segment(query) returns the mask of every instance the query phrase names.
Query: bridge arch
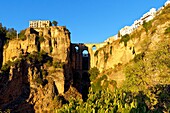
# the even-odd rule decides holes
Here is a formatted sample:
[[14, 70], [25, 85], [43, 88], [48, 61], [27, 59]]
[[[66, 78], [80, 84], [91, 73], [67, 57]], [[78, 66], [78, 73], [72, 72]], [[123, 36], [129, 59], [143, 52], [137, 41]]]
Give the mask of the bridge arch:
[[82, 56], [84, 57], [88, 57], [89, 55], [89, 54], [88, 50], [84, 49], [82, 52]]
[[79, 46], [76, 46], [74, 47], [77, 54], [79, 51]]
[[97, 48], [96, 45], [93, 45], [92, 48], [93, 51], [96, 51]]

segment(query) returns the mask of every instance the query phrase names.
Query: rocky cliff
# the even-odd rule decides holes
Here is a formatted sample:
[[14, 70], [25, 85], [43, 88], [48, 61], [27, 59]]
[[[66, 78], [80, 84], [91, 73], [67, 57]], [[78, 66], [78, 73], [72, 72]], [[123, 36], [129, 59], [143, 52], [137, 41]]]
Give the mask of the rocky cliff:
[[103, 47], [95, 51], [94, 56], [94, 61], [96, 65], [96, 67], [98, 67], [100, 71], [106, 70], [110, 68], [114, 68], [116, 65], [121, 64], [125, 64], [129, 62], [131, 60], [138, 54], [145, 51], [146, 50], [153, 50], [158, 42], [162, 40], [166, 36], [165, 34], [165, 30], [169, 27], [170, 23], [169, 21], [167, 21], [163, 23], [158, 23], [159, 20], [155, 18], [155, 20], [150, 21], [148, 26], [151, 26], [148, 28], [148, 32], [144, 26], [141, 26], [136, 30], [132, 33], [119, 38], [118, 40], [113, 40], [112, 43], [109, 43]]
[[[125, 78], [123, 71], [121, 68], [122, 65], [125, 65], [139, 55], [146, 54], [156, 48], [158, 43], [169, 39], [170, 27], [170, 16], [169, 11], [170, 9], [168, 5], [164, 10], [157, 12], [157, 16], [151, 21], [141, 26], [132, 33], [121, 37], [117, 40], [113, 40], [112, 42], [108, 43], [104, 43], [100, 45], [93, 44], [77, 44], [71, 47], [70, 37], [70, 33], [66, 27], [58, 26], [53, 26], [46, 28], [41, 28], [37, 29], [29, 28], [25, 30], [24, 38], [21, 40], [20, 38], [11, 40], [4, 45], [3, 41], [0, 38], [0, 64], [3, 63], [3, 65], [0, 71], [0, 109], [4, 110], [9, 109], [13, 112], [18, 112], [22, 113], [31, 112], [35, 112], [39, 113], [44, 112], [51, 112], [55, 109], [62, 106], [62, 104], [67, 102], [71, 97], [78, 98], [82, 98], [81, 95], [83, 82], [82, 78], [89, 80], [89, 75], [87, 72], [90, 67], [96, 67], [103, 73], [98, 76], [107, 75], [108, 80], [116, 80], [119, 85]], [[87, 49], [89, 53], [88, 53], [83, 57], [82, 51]], [[76, 88], [72, 87], [72, 84], [79, 87], [79, 93]], [[92, 51], [92, 46], [96, 45], [97, 49]], [[83, 65], [84, 63], [87, 68], [83, 69]], [[80, 47], [77, 51], [75, 47]], [[85, 77], [82, 75], [88, 75]], [[78, 84], [74, 83], [78, 81]], [[72, 74], [75, 73], [75, 76]], [[86, 93], [88, 94], [88, 90]]]
[[64, 96], [64, 92], [66, 92], [70, 86], [70, 82], [68, 82], [72, 80], [72, 73], [70, 59], [69, 57], [70, 53], [70, 33], [65, 27], [57, 26], [53, 26], [48, 28], [37, 29], [29, 28], [25, 30], [25, 40], [17, 39], [11, 40], [3, 46], [1, 46], [3, 51], [3, 65], [0, 72], [0, 95], [1, 93], [0, 100], [0, 108], [4, 110], [9, 108], [13, 112], [20, 112], [24, 113], [29, 112], [49, 112], [55, 108], [60, 107], [63, 102], [65, 102]]
[[5, 64], [8, 60], [12, 60], [12, 58], [16, 58], [18, 57], [20, 53], [27, 53], [25, 52], [31, 53], [35, 51], [44, 51], [48, 53], [52, 56], [53, 56], [54, 60], [60, 60], [61, 62], [65, 62], [68, 60], [67, 57], [69, 55], [70, 43], [70, 32], [65, 28], [67, 27], [56, 26], [58, 27], [53, 26], [49, 28], [36, 29], [30, 28], [29, 28], [25, 30], [25, 35], [26, 39], [24, 40], [17, 39], [9, 41], [4, 47], [3, 56], [3, 64]]
[[115, 67], [120, 67], [123, 65], [125, 65], [136, 57], [141, 53], [142, 54], [146, 54], [151, 51], [154, 51], [159, 43], [163, 42], [169, 38], [170, 20], [169, 22], [170, 17], [169, 10], [170, 10], [170, 6], [166, 6], [163, 10], [158, 11], [155, 18], [152, 20], [140, 26], [140, 27], [130, 34], [124, 36], [118, 37], [120, 38], [109, 43], [105, 46], [95, 51], [94, 56], [94, 60], [93, 60], [96, 64], [96, 68], [97, 66], [102, 73], [103, 70], [103, 74], [107, 74], [109, 78], [113, 80], [116, 80], [119, 85], [124, 81], [125, 77], [125, 76], [122, 69], [121, 68], [118, 70], [114, 70]]

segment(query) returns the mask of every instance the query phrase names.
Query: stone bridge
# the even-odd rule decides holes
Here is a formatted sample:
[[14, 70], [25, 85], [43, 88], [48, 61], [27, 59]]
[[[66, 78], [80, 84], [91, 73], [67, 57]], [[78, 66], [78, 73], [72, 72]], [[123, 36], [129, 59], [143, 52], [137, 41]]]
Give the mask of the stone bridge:
[[[78, 91], [82, 93], [83, 99], [87, 98], [88, 90], [90, 86], [90, 78], [88, 71], [91, 67], [95, 67], [96, 65], [94, 57], [95, 52], [99, 49], [107, 44], [108, 43], [100, 43], [96, 44], [90, 43], [92, 44], [76, 43], [72, 43], [71, 45], [70, 54], [71, 52], [70, 56], [72, 64], [73, 74], [73, 85]], [[83, 83], [84, 85], [81, 84]]]
[[107, 42], [103, 42], [105, 43], [86, 43], [88, 44], [82, 43], [72, 43], [71, 46], [71, 54], [72, 64], [74, 72], [79, 73], [81, 77], [84, 74], [82, 73], [87, 73], [88, 71], [91, 67], [95, 67], [96, 66], [96, 62], [94, 62], [94, 55], [97, 50], [105, 46], [106, 44], [107, 46]]

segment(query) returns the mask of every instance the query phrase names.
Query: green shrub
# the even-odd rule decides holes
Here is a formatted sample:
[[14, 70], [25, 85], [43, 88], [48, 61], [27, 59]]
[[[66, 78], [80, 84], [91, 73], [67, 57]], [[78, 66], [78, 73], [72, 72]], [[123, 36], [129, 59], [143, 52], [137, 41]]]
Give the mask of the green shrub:
[[96, 79], [96, 78], [99, 74], [100, 73], [97, 67], [94, 67], [92, 68], [88, 71], [90, 75], [90, 80], [92, 81]]
[[9, 66], [6, 62], [6, 64], [4, 64], [1, 68], [2, 71], [6, 71], [9, 70], [10, 66], [10, 64]]
[[11, 113], [11, 111], [12, 110], [8, 109], [1, 111], [1, 110], [0, 108], [0, 113]]
[[47, 68], [48, 67], [52, 66], [52, 63], [49, 59], [46, 64]]
[[111, 80], [110, 83], [110, 84], [116, 88], [117, 86], [117, 82], [115, 80]]
[[13, 39], [17, 37], [17, 31], [13, 28], [9, 28], [6, 34], [6, 37], [10, 39]]
[[122, 36], [120, 42], [120, 43], [124, 42], [124, 46], [126, 47], [127, 46], [127, 42], [131, 39], [130, 38], [129, 34], [125, 34], [127, 35]]
[[49, 57], [47, 52], [46, 54], [46, 52], [42, 50], [43, 51], [37, 52], [34, 51], [33, 53], [27, 55], [26, 58], [28, 60], [34, 64], [39, 63], [39, 64], [43, 64], [49, 62], [51, 63], [52, 62], [52, 58], [50, 56]]
[[93, 85], [92, 90], [94, 92], [96, 92], [102, 90], [102, 88], [101, 83], [102, 79], [97, 79], [99, 80], [95, 81], [96, 82], [91, 85]]
[[156, 29], [153, 29], [151, 32], [152, 36], [156, 31]]
[[[121, 89], [118, 89], [112, 90], [112, 92], [105, 89], [98, 91], [95, 92], [91, 91], [89, 93], [88, 98], [86, 102], [84, 102], [81, 100], [74, 99], [70, 100], [68, 104], [63, 105], [59, 110], [58, 108], [58, 113], [158, 113], [169, 112], [169, 92], [167, 91], [169, 86], [162, 87], [162, 85], [159, 85], [159, 87], [155, 87], [151, 89], [147, 89], [151, 92], [150, 96], [145, 93], [146, 92], [140, 91], [136, 93], [128, 92], [127, 92]], [[154, 104], [153, 99], [157, 99], [155, 100], [158, 101], [156, 105], [152, 105]], [[155, 95], [155, 98], [151, 97], [151, 96]]]
[[39, 77], [37, 78], [35, 79], [37, 80], [35, 80], [38, 84], [43, 85], [43, 80]]
[[25, 31], [27, 30], [24, 30], [20, 31], [18, 38], [24, 41], [25, 39], [26, 41]]
[[41, 37], [40, 35], [39, 40], [40, 43], [45, 41], [44, 37], [42, 35]]
[[165, 30], [164, 34], [166, 34], [170, 33], [170, 27], [169, 27]]
[[102, 87], [103, 89], [107, 89], [109, 85], [110, 84], [108, 80], [104, 80]]
[[63, 68], [64, 64], [65, 63], [57, 61], [53, 63], [53, 66], [56, 68]]
[[152, 21], [146, 22], [144, 20], [143, 26], [146, 32], [148, 32], [148, 31], [152, 26]]
[[[99, 91], [105, 89], [107, 89], [109, 82], [108, 80], [107, 82], [107, 77], [108, 76], [104, 75], [102, 76], [99, 78], [98, 78], [93, 82], [92, 87], [92, 91], [94, 92]], [[104, 81], [102, 85], [101, 84], [102, 81]]]
[[135, 55], [134, 60], [134, 62], [138, 62], [139, 60], [143, 60], [143, 58], [145, 55], [145, 53], [142, 53]]

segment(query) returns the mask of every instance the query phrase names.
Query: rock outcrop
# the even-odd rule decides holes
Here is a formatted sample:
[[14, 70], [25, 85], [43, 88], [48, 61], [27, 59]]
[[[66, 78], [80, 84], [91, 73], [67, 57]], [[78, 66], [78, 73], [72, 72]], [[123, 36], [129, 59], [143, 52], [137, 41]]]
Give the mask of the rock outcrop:
[[[52, 26], [48, 28], [37, 29], [29, 28], [25, 30], [25, 35], [26, 39], [24, 40], [16, 39], [12, 40], [5, 44], [3, 48], [3, 68], [0, 74], [0, 103], [0, 107], [2, 110], [9, 109], [13, 112], [20, 112], [24, 113], [29, 112], [49, 112], [55, 108], [61, 106], [61, 99], [70, 86], [70, 82], [72, 78], [72, 73], [70, 59], [69, 57], [70, 53], [70, 33], [65, 27], [57, 26]], [[62, 99], [62, 103], [64, 100]]]
[[[132, 33], [125, 37], [119, 37], [119, 39], [111, 41], [98, 44], [71, 44], [70, 39], [70, 33], [65, 26], [53, 26], [45, 28], [39, 28], [37, 29], [29, 28], [25, 30], [25, 34], [23, 39], [15, 39], [11, 40], [4, 45], [4, 43], [0, 38], [0, 68], [2, 63], [3, 65], [0, 71], [0, 109], [4, 110], [9, 109], [13, 112], [19, 112], [23, 113], [32, 112], [42, 113], [47, 112], [51, 112], [55, 109], [62, 106], [62, 103], [66, 103], [71, 97], [76, 98], [83, 98], [82, 92], [88, 93], [88, 86], [86, 91], [82, 86], [86, 84], [90, 86], [89, 74], [88, 72], [89, 68], [96, 67], [102, 72], [101, 75], [107, 75], [108, 79], [115, 80], [120, 79], [117, 85], [122, 82], [125, 77], [121, 68], [136, 56], [153, 50], [159, 42], [165, 39], [169, 39], [169, 35], [170, 23], [169, 18], [170, 16], [168, 12], [169, 10], [169, 6], [167, 6], [167, 11], [160, 11], [157, 15], [153, 21], [147, 23], [146, 22], [147, 26], [141, 26]], [[87, 53], [83, 54], [84, 49]], [[93, 50], [93, 47], [96, 47], [96, 50]]]

